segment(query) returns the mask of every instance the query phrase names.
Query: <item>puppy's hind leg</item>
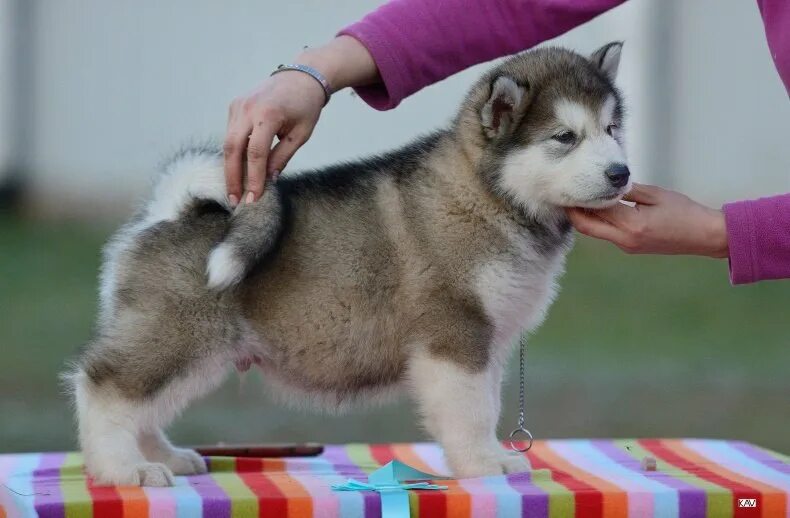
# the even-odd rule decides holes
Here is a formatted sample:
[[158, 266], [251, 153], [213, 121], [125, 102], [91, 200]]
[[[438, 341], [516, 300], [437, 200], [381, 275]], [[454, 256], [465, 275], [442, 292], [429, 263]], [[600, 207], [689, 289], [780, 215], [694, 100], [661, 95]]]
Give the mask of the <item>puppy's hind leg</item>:
[[[72, 377], [79, 421], [79, 437], [87, 470], [99, 484], [159, 486], [173, 485], [173, 474], [183, 475], [203, 473], [207, 470], [202, 458], [193, 451], [173, 447], [161, 431], [190, 402], [218, 386], [228, 371], [229, 362], [223, 354], [209, 355], [192, 361], [178, 372], [176, 362], [185, 363], [184, 358], [170, 358], [175, 364], [167, 366], [167, 357], [159, 358], [160, 362], [141, 361], [140, 350], [128, 344], [126, 348], [115, 351], [121, 354], [120, 358], [108, 353], [95, 353], [84, 358], [82, 366]], [[175, 342], [168, 342], [174, 351]]]
[[87, 471], [92, 475], [97, 484], [163, 486], [173, 485], [172, 473], [165, 464], [148, 462], [138, 446], [138, 436], [142, 423], [140, 408], [132, 401], [119, 394], [117, 390], [102, 386], [98, 386], [90, 380], [84, 371], [78, 371], [73, 377], [73, 385], [79, 425], [79, 439]]

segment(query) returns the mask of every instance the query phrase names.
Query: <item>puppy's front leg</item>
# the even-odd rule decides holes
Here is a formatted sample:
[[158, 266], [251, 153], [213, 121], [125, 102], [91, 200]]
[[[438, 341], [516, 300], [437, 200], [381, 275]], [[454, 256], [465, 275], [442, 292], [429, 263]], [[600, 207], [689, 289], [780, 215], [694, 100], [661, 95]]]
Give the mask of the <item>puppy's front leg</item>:
[[200, 455], [193, 450], [185, 448], [178, 448], [172, 445], [161, 429], [156, 428], [152, 431], [141, 432], [138, 438], [138, 443], [143, 454], [148, 461], [165, 464], [176, 475], [189, 475], [207, 473], [206, 463]]
[[502, 376], [502, 367], [493, 364], [477, 372], [452, 361], [433, 356], [428, 351], [418, 353], [412, 358], [410, 369], [410, 381], [427, 429], [443, 447], [446, 459], [454, 475], [460, 478], [528, 471], [531, 466], [525, 456], [504, 449], [497, 439], [496, 430], [501, 405], [500, 400]]

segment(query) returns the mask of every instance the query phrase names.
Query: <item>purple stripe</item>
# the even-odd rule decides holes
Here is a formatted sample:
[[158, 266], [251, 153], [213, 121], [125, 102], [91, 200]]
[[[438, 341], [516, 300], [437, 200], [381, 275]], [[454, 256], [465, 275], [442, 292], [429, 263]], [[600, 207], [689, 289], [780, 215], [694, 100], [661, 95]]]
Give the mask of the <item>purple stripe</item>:
[[60, 485], [61, 481], [60, 470], [65, 460], [66, 453], [46, 453], [42, 455], [38, 466], [31, 475], [33, 488], [35, 494], [34, 507], [39, 516], [44, 516], [48, 518], [65, 518], [65, 506]]
[[341, 446], [330, 445], [325, 447], [324, 451], [320, 458], [332, 464], [332, 469], [342, 476], [367, 478], [367, 473], [362, 470], [349, 456], [345, 447]]
[[202, 515], [207, 518], [229, 518], [231, 515], [231, 500], [222, 488], [216, 483], [211, 474], [210, 458], [205, 458], [209, 469], [209, 473], [201, 475], [195, 475], [187, 477], [188, 484], [197, 492], [201, 499], [202, 503]]
[[[705, 516], [707, 505], [707, 496], [704, 490], [674, 477], [666, 473], [655, 471], [650, 474], [649, 479], [677, 490], [679, 506], [679, 516]], [[640, 461], [619, 447], [612, 440], [590, 440], [591, 444], [620, 465], [625, 468], [635, 472], [644, 477], [648, 477], [642, 469]]]
[[517, 473], [506, 476], [506, 480], [512, 488], [521, 494], [521, 510], [522, 517], [548, 518], [549, 512], [549, 495], [531, 482], [531, 472]]
[[[324, 452], [320, 457], [331, 463], [337, 473], [345, 477], [367, 479], [367, 475], [349, 456], [345, 447], [336, 445], [325, 446]], [[367, 491], [362, 491], [364, 506], [364, 518], [381, 517], [381, 499], [378, 493]]]
[[728, 443], [731, 447], [740, 451], [752, 459], [760, 463], [773, 470], [790, 475], [790, 464], [784, 462], [778, 458], [767, 453], [751, 444], [740, 441], [728, 441]]

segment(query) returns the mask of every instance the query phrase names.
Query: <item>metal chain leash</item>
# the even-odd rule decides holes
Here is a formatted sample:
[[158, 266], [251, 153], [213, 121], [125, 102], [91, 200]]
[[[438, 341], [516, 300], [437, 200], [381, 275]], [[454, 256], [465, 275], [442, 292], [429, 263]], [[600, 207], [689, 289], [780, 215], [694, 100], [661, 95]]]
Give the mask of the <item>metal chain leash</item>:
[[[511, 432], [509, 436], [511, 449], [517, 452], [522, 453], [526, 452], [532, 447], [533, 441], [533, 437], [530, 431], [525, 428], [525, 372], [526, 336], [522, 336], [520, 343], [520, 360], [519, 369], [520, 373], [519, 388], [519, 406], [518, 427]], [[526, 446], [522, 448], [518, 448], [517, 442], [527, 442]], [[525, 436], [524, 441], [518, 441], [517, 438], [520, 433]]]

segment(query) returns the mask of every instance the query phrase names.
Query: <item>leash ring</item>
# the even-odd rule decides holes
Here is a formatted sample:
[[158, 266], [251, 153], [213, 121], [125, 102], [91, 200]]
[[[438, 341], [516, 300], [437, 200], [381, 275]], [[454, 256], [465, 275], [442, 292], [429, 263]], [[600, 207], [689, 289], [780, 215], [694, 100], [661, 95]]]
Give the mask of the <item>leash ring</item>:
[[[531, 449], [533, 442], [533, 437], [530, 431], [522, 426], [515, 429], [511, 432], [509, 436], [510, 448], [514, 451], [520, 453], [524, 453]], [[522, 434], [526, 436], [525, 441], [519, 441], [522, 442], [528, 442], [527, 446], [523, 448], [516, 447], [516, 438], [518, 434]]]

